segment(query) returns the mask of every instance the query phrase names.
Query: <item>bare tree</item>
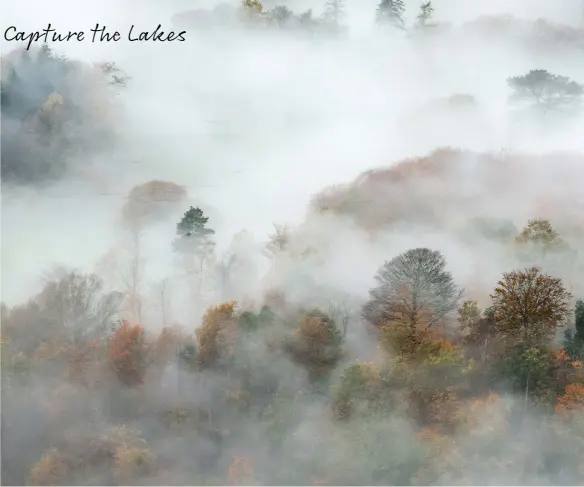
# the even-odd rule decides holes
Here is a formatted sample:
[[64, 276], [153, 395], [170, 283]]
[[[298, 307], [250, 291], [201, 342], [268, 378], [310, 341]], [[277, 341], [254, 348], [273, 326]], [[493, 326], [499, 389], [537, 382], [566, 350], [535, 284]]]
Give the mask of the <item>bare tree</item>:
[[126, 297], [128, 307], [134, 321], [140, 323], [142, 322], [142, 311], [141, 283], [143, 275], [144, 265], [144, 260], [141, 256], [141, 242], [143, 234], [142, 224], [138, 223], [129, 226], [130, 238], [126, 250], [129, 256], [129, 261], [126, 270], [122, 272], [121, 278], [125, 287]]
[[287, 225], [274, 224], [275, 232], [269, 236], [269, 240], [266, 245], [265, 254], [271, 257], [273, 257], [280, 253], [287, 251], [289, 246], [291, 236], [291, 232]]
[[363, 317], [369, 322], [377, 326], [398, 321], [412, 330], [431, 328], [455, 308], [463, 292], [455, 284], [450, 273], [445, 270], [446, 263], [442, 253], [425, 248], [418, 248], [407, 251], [383, 265], [375, 277], [378, 285], [370, 290], [370, 299], [363, 309]]
[[75, 344], [90, 336], [104, 332], [116, 319], [122, 297], [119, 292], [102, 293], [103, 282], [96, 274], [83, 275], [75, 271], [68, 271], [63, 268], [57, 268], [53, 272], [43, 290], [35, 299], [44, 319], [54, 322], [58, 328], [62, 328]]
[[351, 314], [347, 302], [348, 298], [346, 296], [345, 299], [339, 298], [335, 298], [331, 299], [329, 303], [328, 314], [334, 321], [341, 332], [344, 339], [346, 335]]
[[237, 260], [237, 254], [228, 254], [217, 266], [220, 282], [222, 298], [223, 300], [227, 299], [230, 292], [231, 271], [233, 267]]
[[154, 286], [154, 289], [158, 297], [160, 307], [162, 323], [163, 327], [166, 327], [168, 322], [167, 309], [167, 302], [168, 278], [163, 278], [159, 283]]

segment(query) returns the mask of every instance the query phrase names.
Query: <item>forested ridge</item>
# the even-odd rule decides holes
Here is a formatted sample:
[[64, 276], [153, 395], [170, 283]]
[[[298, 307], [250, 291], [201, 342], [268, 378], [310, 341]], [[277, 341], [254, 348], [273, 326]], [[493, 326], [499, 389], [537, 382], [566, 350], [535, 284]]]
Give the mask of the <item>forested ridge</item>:
[[[234, 234], [230, 244], [223, 249], [215, 214], [193, 197], [185, 182], [159, 179], [135, 182], [114, 217], [117, 241], [89, 271], [62, 265], [46, 270], [41, 290], [20, 304], [2, 305], [2, 482], [14, 485], [389, 485], [580, 484], [584, 483], [584, 204], [581, 198], [584, 156], [574, 151], [535, 153], [437, 147], [431, 151], [369, 169], [349, 182], [336, 179], [304, 203], [308, 209], [300, 225], [274, 224], [273, 233], [258, 240], [245, 229]], [[48, 187], [82, 172], [92, 157], [109, 157], [124, 141], [123, 93], [132, 90], [132, 75], [110, 61], [96, 64], [69, 59], [47, 45], [29, 50], [15, 50], [2, 59], [2, 185], [8, 188]], [[328, 0], [321, 16], [246, 0], [239, 5], [175, 16], [174, 23], [204, 28], [232, 28], [297, 36], [296, 42], [312, 42], [316, 35], [335, 43], [348, 36], [342, 0]], [[560, 131], [582, 124], [583, 82], [541, 67], [513, 72], [504, 81], [512, 126]], [[423, 2], [413, 21], [405, 17], [404, 1], [381, 0], [371, 16], [375, 26], [414, 44], [453, 28], [433, 21], [433, 2]], [[401, 120], [416, 128], [433, 119], [458, 126], [481, 124], [482, 103], [471, 93], [453, 93], [427, 102]], [[583, 31], [538, 21], [527, 29], [553, 38], [579, 50]], [[153, 283], [147, 271], [157, 266], [143, 249], [162, 228], [158, 252], [172, 256], [172, 269]], [[462, 27], [482, 36], [492, 28], [507, 30], [510, 20], [483, 18]], [[310, 178], [310, 169], [301, 169], [298, 178]]]

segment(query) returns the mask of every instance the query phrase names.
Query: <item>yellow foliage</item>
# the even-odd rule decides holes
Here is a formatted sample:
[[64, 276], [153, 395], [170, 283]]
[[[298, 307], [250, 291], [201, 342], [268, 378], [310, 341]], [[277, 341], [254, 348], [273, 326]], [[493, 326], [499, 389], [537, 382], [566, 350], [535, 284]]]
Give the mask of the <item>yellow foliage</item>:
[[115, 450], [114, 471], [114, 475], [117, 482], [121, 485], [129, 485], [134, 480], [150, 472], [152, 465], [152, 460], [150, 454], [147, 450], [125, 445], [121, 445]]
[[63, 105], [64, 101], [63, 96], [58, 93], [54, 92], [49, 95], [47, 99], [43, 104], [42, 109], [43, 111], [52, 109], [54, 106], [59, 105]]
[[263, 4], [258, 0], [242, 0], [242, 8], [246, 10], [250, 10], [255, 12], [260, 13], [263, 11]]
[[237, 302], [231, 301], [208, 309], [203, 318], [203, 323], [196, 331], [196, 335], [198, 343], [197, 354], [197, 361], [200, 367], [211, 367], [221, 361], [223, 362], [229, 359], [233, 354], [238, 334], [236, 310]]
[[66, 482], [66, 478], [68, 473], [68, 469], [63, 457], [57, 449], [51, 449], [42, 455], [41, 459], [32, 466], [29, 472], [27, 484], [30, 485], [40, 485], [45, 486], [58, 485], [62, 485]]

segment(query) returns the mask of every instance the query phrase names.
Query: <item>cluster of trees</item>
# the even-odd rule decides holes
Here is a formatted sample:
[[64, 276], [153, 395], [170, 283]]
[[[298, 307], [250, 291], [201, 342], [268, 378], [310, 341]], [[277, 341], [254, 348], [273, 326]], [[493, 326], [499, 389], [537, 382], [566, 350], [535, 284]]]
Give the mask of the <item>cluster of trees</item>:
[[[584, 302], [568, 284], [545, 267], [558, 255], [571, 265], [580, 257], [546, 219], [532, 219], [519, 231], [510, 221], [470, 217], [462, 232], [505, 247], [520, 265], [502, 274], [493, 289], [481, 301], [468, 298], [452, 276], [443, 253], [431, 248], [413, 248], [386, 261], [379, 269], [368, 297], [354, 310], [349, 302], [321, 306], [303, 305], [275, 286], [257, 303], [234, 302], [230, 289], [236, 272], [252, 283], [251, 272], [237, 251], [218, 260], [212, 220], [200, 207], [188, 206], [168, 241], [187, 280], [190, 300], [201, 306], [217, 287], [220, 295], [201, 317], [182, 325], [168, 320], [163, 308], [161, 324], [143, 314], [141, 236], [146, 226], [187, 203], [185, 189], [170, 182], [153, 181], [132, 189], [121, 220], [130, 237], [130, 264], [119, 290], [109, 290], [100, 276], [60, 268], [50, 276], [41, 292], [24, 304], [2, 308], [2, 472], [6, 483], [40, 485], [86, 484], [129, 485], [373, 484], [492, 483], [583, 483], [584, 428]], [[18, 52], [2, 85], [2, 176], [12, 181], [48, 178], [65, 170], [72, 150], [87, 147], [86, 128], [110, 126], [90, 110], [94, 102], [75, 98], [81, 94], [109, 97], [109, 87], [125, 85], [125, 76], [111, 63], [92, 69], [56, 56], [45, 46], [37, 53]], [[453, 152], [439, 151], [428, 158], [407, 161], [388, 171], [368, 172], [350, 188], [324, 195], [314, 202], [319, 211], [350, 214], [370, 231], [388, 222], [434, 218], [436, 201], [424, 186], [425, 205], [417, 204], [414, 186], [428, 176], [461, 175], [447, 162]], [[582, 85], [540, 69], [509, 80], [513, 102], [529, 101], [542, 114], [576, 108], [583, 97]], [[297, 17], [283, 6], [266, 11], [258, 0], [245, 0], [240, 13], [253, 25], [342, 25], [343, 1], [329, 0], [323, 19], [314, 20], [310, 11]], [[275, 272], [284, 254], [299, 267], [316, 249], [295, 249], [293, 232], [278, 225], [264, 252], [273, 259]], [[377, 11], [378, 23], [404, 30], [403, 2], [382, 0]], [[357, 360], [350, 340], [374, 337], [366, 362]], [[417, 26], [431, 26], [432, 4], [423, 3]], [[491, 166], [505, 175], [515, 167], [510, 159]], [[31, 130], [38, 140], [31, 150], [19, 136]], [[465, 216], [460, 201], [454, 201], [458, 215]], [[384, 204], [396, 193], [400, 204]], [[402, 191], [387, 191], [389, 182]], [[458, 186], [443, 184], [453, 194]]]
[[[234, 485], [255, 483], [338, 484], [349, 479], [354, 483], [441, 483], [453, 479], [467, 479], [476, 468], [474, 454], [484, 462], [496, 461], [503, 479], [513, 474], [490, 445], [505, 441], [520, 446], [534, 416], [548, 439], [532, 472], [524, 473], [525, 481], [578, 482], [583, 478], [578, 455], [582, 455], [580, 421], [584, 416], [584, 300], [575, 300], [561, 280], [533, 266], [504, 273], [490, 295], [489, 306], [481, 310], [476, 300], [465, 300], [439, 250], [413, 248], [383, 263], [375, 276], [376, 283], [361, 310], [363, 321], [356, 320], [338, 303], [328, 309], [307, 309], [288, 301], [284, 293], [272, 289], [258, 308], [229, 301], [208, 308], [198, 327], [169, 324], [158, 333], [121, 317], [122, 292], [105, 292], [97, 276], [62, 271], [54, 275], [41, 293], [24, 305], [2, 309], [3, 432], [7, 446], [3, 450], [3, 472], [14, 483], [28, 482], [36, 486], [91, 482], [192, 484], [227, 483]], [[191, 271], [198, 273], [214, 247], [209, 219], [200, 208], [190, 207], [178, 223], [172, 247]], [[533, 219], [514, 237], [514, 245], [536, 260], [567, 246], [547, 220]], [[354, 362], [347, 339], [347, 327], [372, 327], [381, 355], [373, 353], [371, 362]], [[33, 407], [41, 397], [42, 438], [22, 454], [17, 437], [28, 427], [16, 421], [23, 408]], [[304, 427], [313, 429], [310, 457], [292, 433]], [[194, 448], [166, 450], [159, 438], [193, 442]], [[271, 249], [287, 248], [285, 230], [273, 236]], [[57, 386], [54, 396], [39, 388], [38, 380]], [[575, 449], [572, 455], [557, 454], [559, 443]], [[508, 410], [502, 397], [508, 393], [518, 398]], [[399, 452], [387, 442], [394, 435], [401, 437]], [[247, 439], [245, 452], [236, 446], [241, 434]], [[468, 436], [471, 447], [450, 442]], [[382, 447], [385, 454], [370, 456]], [[480, 429], [485, 420], [491, 429]]]
[[93, 66], [71, 60], [55, 53], [46, 44], [38, 49], [29, 51], [24, 49], [14, 51], [2, 59], [2, 78], [0, 82], [0, 95], [2, 124], [1, 157], [3, 183], [26, 183], [44, 181], [60, 177], [66, 172], [73, 157], [81, 153], [87, 155], [100, 151], [114, 140], [116, 113], [113, 97], [117, 89], [125, 86], [128, 78], [114, 63], [105, 63]]
[[[284, 5], [276, 5], [268, 10], [260, 0], [242, 0], [239, 10], [222, 3], [212, 11], [201, 9], [175, 16], [175, 21], [203, 28], [214, 25], [228, 25], [236, 21], [248, 26], [265, 27], [300, 30], [314, 33], [337, 34], [346, 32], [346, 27], [343, 23], [346, 17], [346, 0], [326, 0], [321, 16], [315, 15], [312, 8], [296, 15], [291, 9]], [[375, 22], [382, 26], [406, 31], [406, 23], [404, 19], [405, 7], [403, 0], [381, 0], [375, 12]], [[434, 26], [431, 22], [434, 10], [431, 1], [422, 2], [414, 26], [415, 31]]]

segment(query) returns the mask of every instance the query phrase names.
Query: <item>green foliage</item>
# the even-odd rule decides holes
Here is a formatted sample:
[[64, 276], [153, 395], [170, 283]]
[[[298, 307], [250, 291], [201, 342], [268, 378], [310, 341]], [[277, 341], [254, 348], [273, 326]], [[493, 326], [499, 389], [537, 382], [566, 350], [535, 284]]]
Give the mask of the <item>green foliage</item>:
[[508, 85], [513, 91], [510, 97], [510, 101], [514, 103], [520, 103], [527, 102], [533, 108], [544, 114], [552, 111], [576, 111], [581, 108], [582, 100], [584, 93], [584, 86], [566, 77], [552, 74], [546, 70], [540, 69], [531, 70], [525, 75], [512, 77], [507, 80]]
[[195, 208], [191, 206], [185, 213], [184, 215], [177, 225], [176, 232], [177, 236], [187, 238], [201, 239], [206, 236], [215, 233], [214, 230], [205, 228], [209, 218], [204, 216], [203, 212], [199, 207]]
[[287, 7], [282, 5], [278, 5], [272, 9], [268, 12], [268, 17], [270, 21], [281, 27], [287, 24], [293, 16], [293, 12]]
[[245, 311], [238, 317], [238, 328], [244, 332], [253, 332], [270, 325], [274, 322], [276, 315], [268, 306], [263, 306], [258, 315], [250, 311]]
[[196, 362], [196, 348], [194, 344], [186, 344], [183, 348], [179, 353], [179, 361], [180, 365], [188, 369], [192, 369]]
[[[60, 178], [68, 171], [72, 160], [81, 161], [91, 161], [90, 153], [97, 153], [115, 141], [114, 107], [111, 97], [110, 79], [113, 74], [104, 72], [97, 67], [69, 60], [56, 54], [45, 43], [40, 49], [16, 50], [3, 57], [3, 75], [0, 82], [2, 125], [1, 152], [2, 180], [20, 184], [35, 184]], [[123, 75], [115, 74], [122, 80]], [[81, 153], [85, 157], [76, 157]]]
[[208, 248], [214, 245], [208, 237], [216, 232], [206, 227], [209, 218], [204, 216], [203, 212], [200, 208], [191, 206], [178, 223], [176, 227], [176, 233], [177, 237], [173, 243], [174, 250], [181, 253], [195, 253], [206, 252]]
[[572, 360], [584, 360], [584, 300], [577, 300], [574, 312], [575, 317], [574, 324], [574, 330], [567, 328], [565, 332], [564, 347], [567, 353]]
[[344, 370], [334, 396], [333, 407], [335, 415], [338, 419], [346, 420], [360, 414], [388, 414], [392, 407], [393, 401], [387, 384], [376, 367], [371, 364], [358, 363], [348, 367]]
[[498, 365], [497, 370], [497, 378], [507, 385], [511, 391], [525, 396], [537, 398], [548, 398], [552, 390], [553, 355], [550, 350], [544, 347], [533, 347], [526, 343], [521, 343], [507, 349], [502, 360]]
[[552, 226], [550, 220], [540, 219], [530, 219], [527, 224], [515, 238], [515, 242], [519, 245], [521, 250], [529, 256], [542, 256], [551, 251], [558, 251], [567, 250], [567, 246], [558, 233]]

